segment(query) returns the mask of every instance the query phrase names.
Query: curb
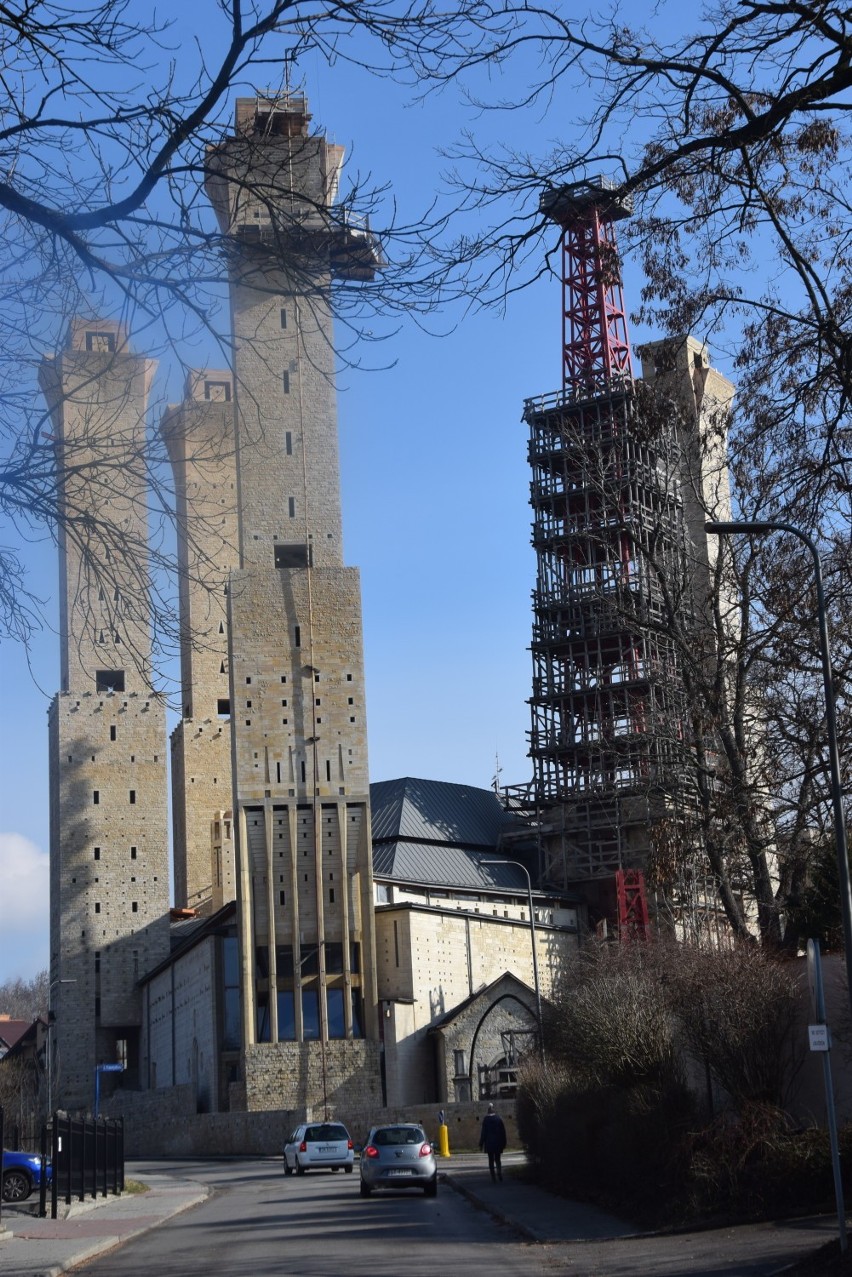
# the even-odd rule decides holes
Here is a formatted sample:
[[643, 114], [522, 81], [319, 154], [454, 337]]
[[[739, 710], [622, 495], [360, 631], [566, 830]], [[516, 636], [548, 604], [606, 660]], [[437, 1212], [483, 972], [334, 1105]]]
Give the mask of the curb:
[[497, 1222], [510, 1228], [525, 1240], [537, 1244], [543, 1244], [543, 1239], [529, 1227], [508, 1216], [487, 1203], [473, 1191], [453, 1178], [452, 1174], [444, 1172], [441, 1177], [456, 1193], [466, 1199], [476, 1208], [488, 1214]]
[[[198, 1184], [197, 1192], [179, 1205], [162, 1213], [158, 1218], [121, 1234], [106, 1234], [75, 1251], [73, 1255], [62, 1261], [28, 1273], [28, 1277], [59, 1277], [77, 1267], [120, 1247], [207, 1200], [213, 1190]], [[72, 1203], [72, 1210], [75, 1205], [82, 1208], [74, 1214], [86, 1214], [98, 1207], [121, 1199], [112, 1197], [84, 1203]], [[12, 1232], [6, 1235], [12, 1237]]]

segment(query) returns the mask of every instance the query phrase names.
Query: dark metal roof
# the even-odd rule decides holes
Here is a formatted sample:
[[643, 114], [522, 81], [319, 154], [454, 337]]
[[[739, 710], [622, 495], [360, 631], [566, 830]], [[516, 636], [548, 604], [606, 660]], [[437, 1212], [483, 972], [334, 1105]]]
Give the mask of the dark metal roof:
[[[505, 811], [494, 791], [466, 785], [407, 777], [370, 785], [374, 873], [377, 877], [439, 888], [467, 888], [518, 893], [527, 889], [527, 877], [517, 865], [487, 864], [488, 858], [500, 857], [501, 834], [526, 827], [517, 817]], [[514, 845], [508, 859], [520, 858]]]
[[435, 887], [464, 887], [482, 890], [500, 890], [527, 893], [527, 880], [521, 869], [514, 865], [488, 863], [488, 851], [495, 855], [494, 848], [483, 848], [481, 852], [448, 844], [439, 845], [408, 841], [388, 841], [373, 844], [373, 870], [376, 877]]
[[465, 785], [406, 777], [372, 784], [370, 788], [372, 816], [372, 834], [374, 842], [389, 839], [409, 838], [424, 842], [450, 843], [468, 846], [496, 847], [503, 829], [517, 826], [517, 820], [504, 811], [494, 791]]

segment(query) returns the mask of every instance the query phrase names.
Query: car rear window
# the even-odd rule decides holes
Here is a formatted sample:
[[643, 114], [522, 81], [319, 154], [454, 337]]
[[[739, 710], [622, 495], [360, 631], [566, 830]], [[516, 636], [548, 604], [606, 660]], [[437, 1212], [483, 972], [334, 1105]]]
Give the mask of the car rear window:
[[309, 1127], [305, 1135], [305, 1141], [322, 1142], [348, 1140], [348, 1134], [344, 1126], [332, 1124], [322, 1124]]
[[376, 1131], [373, 1142], [378, 1146], [420, 1144], [425, 1141], [425, 1134], [418, 1128], [402, 1127], [400, 1128], [388, 1128]]

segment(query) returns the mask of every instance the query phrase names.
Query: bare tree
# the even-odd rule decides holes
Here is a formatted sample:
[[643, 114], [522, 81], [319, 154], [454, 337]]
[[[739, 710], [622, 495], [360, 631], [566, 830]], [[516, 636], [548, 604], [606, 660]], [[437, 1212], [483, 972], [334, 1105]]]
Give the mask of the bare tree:
[[[572, 16], [552, 6], [524, 7], [522, 24], [503, 44], [504, 65], [531, 48], [538, 52], [538, 70], [517, 95], [507, 91], [499, 102], [481, 93], [482, 107], [540, 109], [571, 90], [586, 112], [546, 154], [485, 151], [472, 136], [452, 149], [462, 212], [471, 216], [471, 233], [457, 239], [449, 258], [471, 274], [484, 300], [499, 300], [553, 266], [559, 238], [541, 209], [546, 192], [602, 171], [634, 199], [636, 216], [619, 226], [621, 249], [641, 266], [645, 282], [637, 317], [666, 337], [693, 333], [727, 357], [739, 387], [726, 441], [738, 517], [782, 517], [814, 536], [825, 562], [842, 751], [849, 758], [849, 546], [852, 524], [849, 405], [852, 398], [852, 219], [848, 202], [851, 14], [840, 4], [719, 3], [690, 18], [683, 35], [669, 38], [652, 7], [641, 27], [634, 14]], [[824, 718], [811, 568], [800, 548], [781, 536], [761, 543], [742, 538], [725, 546], [706, 605], [713, 647], [694, 660], [694, 638], [684, 643], [672, 584], [671, 632], [679, 637], [693, 715], [692, 743], [704, 841], [734, 930], [744, 934], [743, 887], [753, 892], [763, 937], [778, 944], [789, 912], [805, 889], [815, 848], [825, 840], [827, 797]], [[765, 744], [755, 756], [753, 726]]]
[[[464, 0], [444, 11], [428, 1], [375, 0], [356, 6], [298, 0], [209, 0], [193, 11], [199, 39], [181, 48], [168, 20], [155, 19], [128, 0], [97, 0], [82, 9], [57, 0], [6, 5], [0, 13], [3, 124], [0, 128], [0, 224], [6, 249], [6, 268], [0, 281], [0, 507], [13, 531], [0, 548], [0, 635], [24, 641], [41, 621], [41, 602], [27, 581], [26, 542], [49, 531], [70, 538], [106, 597], [126, 587], [137, 562], [136, 588], [153, 599], [155, 654], [178, 641], [170, 580], [173, 497], [164, 445], [152, 436], [123, 456], [117, 446], [89, 457], [57, 454], [47, 413], [33, 385], [41, 357], [61, 347], [63, 325], [75, 314], [120, 319], [140, 352], [155, 355], [164, 346], [179, 354], [200, 336], [229, 363], [225, 297], [228, 248], [202, 190], [235, 90], [282, 92], [307, 54], [352, 62], [381, 74], [422, 73], [428, 63], [462, 64], [476, 47], [494, 46], [515, 21], [480, 0]], [[393, 224], [393, 211], [380, 188], [354, 177], [336, 205], [322, 213], [346, 225], [374, 216], [374, 233], [385, 249], [386, 266], [374, 281], [337, 281], [332, 299], [335, 311], [356, 337], [363, 317], [433, 306], [438, 282], [435, 267], [416, 259], [415, 228]], [[69, 470], [83, 489], [90, 478], [106, 486], [128, 465], [139, 472], [138, 489], [150, 491], [150, 519], [156, 526], [148, 549], [69, 500]], [[275, 192], [261, 185], [253, 195], [269, 207]], [[123, 583], [112, 577], [107, 562], [124, 562]], [[279, 225], [282, 246], [292, 252], [293, 238]], [[65, 486], [65, 504], [57, 504], [57, 491]]]
[[46, 968], [29, 981], [17, 978], [3, 982], [0, 986], [0, 1012], [16, 1019], [31, 1021], [38, 1016], [46, 1017], [48, 1008], [48, 987], [49, 975]]

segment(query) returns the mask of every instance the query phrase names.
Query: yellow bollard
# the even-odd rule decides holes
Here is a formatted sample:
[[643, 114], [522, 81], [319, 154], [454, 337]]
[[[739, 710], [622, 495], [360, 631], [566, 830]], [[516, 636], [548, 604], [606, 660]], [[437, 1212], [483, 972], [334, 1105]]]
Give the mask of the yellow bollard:
[[443, 1122], [439, 1127], [439, 1152], [442, 1157], [450, 1157], [448, 1130], [448, 1126]]

